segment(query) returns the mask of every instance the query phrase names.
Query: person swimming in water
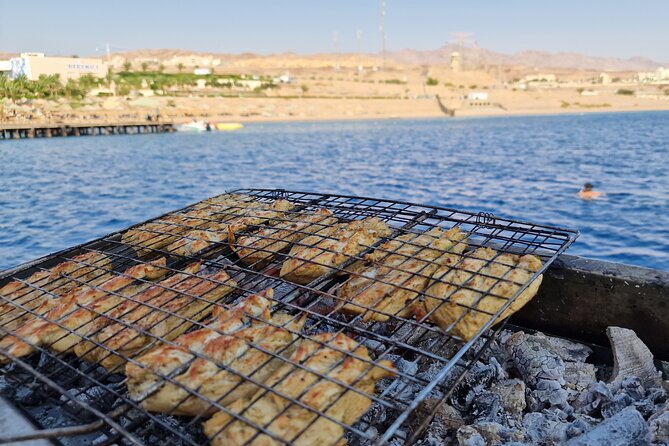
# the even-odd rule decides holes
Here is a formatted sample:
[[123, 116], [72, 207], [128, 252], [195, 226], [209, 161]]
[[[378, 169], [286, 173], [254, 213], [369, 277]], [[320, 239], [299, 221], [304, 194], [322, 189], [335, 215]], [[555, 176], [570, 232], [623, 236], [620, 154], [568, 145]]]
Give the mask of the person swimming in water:
[[586, 200], [590, 200], [598, 198], [603, 196], [606, 194], [603, 192], [593, 190], [593, 186], [590, 182], [586, 182], [583, 187], [578, 194], [581, 199]]

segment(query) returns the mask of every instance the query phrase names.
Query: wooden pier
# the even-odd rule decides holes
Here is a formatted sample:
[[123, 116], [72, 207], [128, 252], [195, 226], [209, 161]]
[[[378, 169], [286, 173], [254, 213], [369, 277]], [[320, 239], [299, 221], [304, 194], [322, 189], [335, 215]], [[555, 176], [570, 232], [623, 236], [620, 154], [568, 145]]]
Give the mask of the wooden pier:
[[47, 124], [34, 124], [30, 123], [20, 124], [6, 124], [0, 123], [0, 140], [15, 139], [41, 138], [79, 136], [118, 135], [168, 133], [176, 131], [173, 124], [168, 122], [154, 122], [147, 121], [143, 122], [107, 123]]

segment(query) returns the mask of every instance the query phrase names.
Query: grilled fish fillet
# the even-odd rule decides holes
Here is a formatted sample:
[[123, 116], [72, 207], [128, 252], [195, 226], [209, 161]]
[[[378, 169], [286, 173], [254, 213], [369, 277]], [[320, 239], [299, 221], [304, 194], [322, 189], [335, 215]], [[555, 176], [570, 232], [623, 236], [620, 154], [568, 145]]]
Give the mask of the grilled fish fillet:
[[[298, 320], [287, 314], [278, 313], [271, 316], [265, 315], [268, 322], [254, 321], [250, 327], [224, 334], [207, 328], [183, 335], [175, 341], [179, 346], [163, 346], [137, 360], [146, 367], [173, 370], [175, 365], [182, 365], [194, 360], [187, 370], [173, 379], [181, 385], [167, 382], [155, 393], [142, 400], [141, 404], [146, 410], [185, 415], [213, 414], [216, 410], [210, 401], [225, 405], [254, 394], [259, 388], [254, 382], [263, 382], [282, 364], [282, 360], [270, 354], [288, 356], [293, 352], [296, 338], [303, 325], [304, 317]], [[142, 391], [160, 379], [144, 367], [128, 364], [126, 370], [130, 395], [141, 399]], [[199, 357], [193, 360], [194, 356], [191, 352], [201, 353], [206, 359]], [[218, 316], [229, 320], [230, 315], [223, 312]], [[238, 309], [232, 309], [233, 316]]]
[[[425, 292], [425, 301], [415, 306], [418, 318], [422, 319], [427, 315], [443, 329], [465, 340], [471, 339], [478, 331], [521, 287], [529, 282], [532, 277], [542, 266], [540, 259], [532, 255], [517, 255], [498, 252], [490, 248], [479, 248], [462, 256], [450, 255], [446, 262], [433, 275], [434, 280]], [[541, 274], [529, 285], [497, 319], [502, 320], [519, 310], [536, 294], [542, 280]]]
[[273, 219], [280, 218], [295, 206], [286, 200], [277, 200], [272, 203], [256, 202], [246, 202], [248, 207], [240, 208], [235, 214], [227, 217], [224, 221], [212, 224], [203, 230], [192, 230], [184, 232], [180, 239], [171, 243], [166, 249], [169, 253], [184, 256], [192, 255], [199, 252], [215, 243], [227, 240], [229, 233], [235, 233], [245, 229], [249, 226], [262, 224]]
[[[344, 429], [338, 424], [318, 414], [323, 413], [347, 425], [355, 423], [371, 406], [372, 400], [367, 396], [374, 393], [376, 381], [395, 374], [393, 364], [388, 361], [380, 361], [377, 366], [372, 364], [366, 348], [344, 334], [323, 333], [313, 336], [313, 340], [303, 340], [290, 358], [290, 362], [301, 363], [306, 369], [299, 368], [287, 362], [274, 372], [264, 384], [273, 390], [260, 389], [253, 397], [240, 399], [227, 406], [230, 411], [237, 414], [252, 423], [262, 426], [286, 442], [296, 445], [330, 445], [343, 443]], [[250, 425], [221, 411], [204, 424], [204, 429], [213, 446], [254, 445], [259, 446], [280, 445], [285, 444], [261, 433]], [[281, 396], [298, 400], [313, 410], [306, 409]], [[363, 393], [357, 393], [331, 380], [353, 387]], [[362, 359], [354, 358], [351, 353]]]
[[323, 275], [337, 268], [347, 260], [355, 256], [378, 241], [383, 237], [389, 236], [392, 232], [389, 226], [375, 217], [369, 217], [364, 219], [332, 226], [320, 231], [316, 234], [303, 239], [290, 250], [287, 260], [283, 263], [280, 273], [281, 277], [299, 284], [306, 284]]
[[[124, 274], [112, 277], [98, 286], [83, 286], [70, 291], [58, 299], [58, 303], [49, 310], [45, 310], [46, 303], [36, 311], [43, 317], [34, 316], [14, 332], [14, 336], [7, 336], [0, 340], [0, 348], [9, 352], [12, 356], [19, 357], [26, 356], [34, 352], [37, 346], [46, 346], [53, 350], [63, 352], [69, 350], [81, 340], [81, 336], [87, 334], [87, 330], [92, 326], [88, 323], [99, 315], [95, 311], [104, 312], [106, 308], [98, 303], [119, 302], [125, 296], [130, 296], [151, 285], [144, 282], [138, 282], [137, 279], [155, 280], [166, 274], [165, 259], [163, 258], [151, 263], [136, 265], [126, 270]], [[6, 358], [0, 358], [1, 362]]]
[[432, 275], [439, 266], [439, 261], [445, 257], [449, 252], [462, 253], [466, 247], [467, 234], [456, 227], [449, 230], [434, 228], [422, 234], [408, 233], [399, 236], [382, 244], [372, 253], [364, 257], [368, 263], [356, 265], [351, 271], [351, 276], [343, 285], [339, 292], [341, 299], [346, 302], [343, 307], [343, 311], [357, 314], [364, 313], [363, 320], [387, 321], [391, 317], [406, 317], [413, 314], [412, 304], [420, 292], [426, 289]]
[[159, 219], [128, 230], [122, 236], [121, 241], [126, 244], [131, 245], [142, 256], [163, 248], [179, 238], [184, 233], [193, 229], [209, 226], [212, 222], [208, 219], [212, 216], [206, 209], [194, 209], [184, 213], [168, 215]]
[[[212, 274], [190, 275], [174, 280], [167, 279], [137, 295], [133, 301], [127, 301], [120, 305], [110, 314], [124, 322], [112, 322], [94, 335], [94, 339], [112, 352], [99, 347], [87, 355], [89, 361], [91, 356], [104, 367], [111, 370], [124, 363], [126, 357], [134, 357], [148, 346], [159, 339], [172, 340], [186, 331], [194, 321], [200, 319], [210, 312], [217, 301], [234, 290], [237, 285], [224, 270]], [[165, 282], [169, 282], [169, 289], [165, 286]]]
[[36, 272], [25, 280], [29, 285], [16, 281], [10, 282], [0, 289], [0, 326], [6, 332], [15, 330], [25, 322], [33, 317], [32, 311], [42, 315], [51, 308], [59, 301], [58, 297], [82, 286], [81, 281], [93, 285], [100, 284], [111, 277], [111, 259], [105, 255], [97, 252], [90, 252], [74, 257], [70, 260], [59, 264], [48, 270]]
[[163, 248], [179, 239], [181, 235], [190, 231], [205, 229], [221, 221], [228, 220], [243, 213], [250, 207], [254, 205], [255, 201], [252, 197], [245, 195], [231, 194], [212, 198], [198, 203], [186, 212], [172, 214], [129, 230], [122, 235], [122, 242], [133, 246], [138, 253], [144, 255]]
[[[261, 293], [249, 296], [238, 304], [230, 308], [216, 306], [213, 311], [212, 318], [206, 325], [206, 327], [180, 336], [174, 340], [174, 345], [162, 345], [154, 348], [135, 360], [140, 364], [129, 363], [125, 366], [128, 379], [128, 390], [131, 397], [138, 401], [142, 400], [142, 405], [147, 409], [157, 411], [162, 410], [157, 400], [161, 399], [160, 393], [168, 393], [171, 383], [163, 382], [162, 377], [172, 373], [196, 357], [191, 353], [201, 353], [208, 342], [221, 336], [239, 331], [250, 326], [253, 318], [264, 320], [270, 319], [270, 309], [273, 302], [264, 296], [271, 296], [271, 290], [267, 290]], [[150, 396], [146, 399], [142, 395], [157, 385], [165, 385], [154, 395]]]
[[252, 235], [241, 237], [235, 241], [234, 233], [230, 230], [229, 239], [230, 245], [244, 264], [253, 266], [258, 269], [262, 268], [275, 258], [277, 254], [293, 243], [301, 240], [308, 236], [324, 231], [337, 222], [337, 218], [327, 209], [319, 209], [312, 213], [304, 214], [298, 213], [286, 215], [286, 219], [271, 226], [262, 228]]

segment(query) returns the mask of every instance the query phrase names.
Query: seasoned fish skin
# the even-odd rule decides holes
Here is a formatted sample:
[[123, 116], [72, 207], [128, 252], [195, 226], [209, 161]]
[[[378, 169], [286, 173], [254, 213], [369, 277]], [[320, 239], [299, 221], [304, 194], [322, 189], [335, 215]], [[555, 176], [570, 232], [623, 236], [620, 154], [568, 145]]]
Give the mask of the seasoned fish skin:
[[311, 213], [288, 214], [285, 219], [271, 226], [262, 228], [254, 234], [241, 237], [235, 241], [234, 233], [230, 230], [229, 239], [231, 248], [236, 252], [242, 262], [257, 269], [264, 267], [280, 252], [293, 243], [301, 240], [306, 237], [323, 231], [337, 222], [337, 218], [328, 209], [319, 209]]
[[[236, 305], [230, 308], [216, 306], [211, 319], [204, 328], [182, 335], [174, 340], [174, 345], [162, 345], [154, 348], [147, 353], [137, 358], [138, 364], [130, 363], [126, 364], [126, 374], [128, 378], [128, 389], [131, 397], [138, 400], [143, 393], [163, 380], [159, 375], [167, 375], [195, 358], [194, 353], [202, 353], [209, 342], [229, 334], [235, 333], [250, 327], [255, 318], [262, 320], [269, 320], [273, 291], [269, 289], [261, 293], [249, 296]], [[142, 406], [148, 410], [168, 413], [176, 408], [181, 413], [182, 409], [171, 403], [175, 398], [175, 392], [184, 393], [182, 400], [189, 394], [172, 383], [164, 382], [160, 390], [141, 401]]]
[[6, 332], [14, 331], [27, 321], [34, 317], [30, 310], [42, 315], [58, 303], [59, 297], [69, 292], [74, 292], [82, 287], [81, 282], [96, 285], [102, 283], [112, 277], [111, 266], [111, 260], [107, 255], [92, 251], [74, 257], [70, 260], [59, 264], [48, 270], [38, 272], [30, 276], [26, 281], [33, 286], [28, 286], [18, 281], [13, 281], [4, 286], [0, 292], [2, 305], [0, 305], [0, 327]]
[[280, 273], [281, 278], [300, 284], [307, 284], [338, 267], [347, 260], [359, 254], [382, 238], [390, 235], [392, 231], [388, 225], [375, 217], [368, 217], [363, 220], [358, 220], [348, 223], [341, 223], [325, 229], [312, 236], [303, 239], [290, 250], [287, 260], [283, 263]]
[[[34, 316], [14, 332], [15, 336], [9, 335], [0, 340], [0, 346], [14, 356], [19, 357], [27, 356], [35, 351], [37, 346], [46, 346], [52, 350], [59, 351], [67, 351], [81, 340], [81, 334], [86, 333], [87, 323], [97, 315], [89, 310], [86, 306], [105, 296], [109, 296], [113, 293], [134, 293], [137, 286], [150, 286], [135, 281], [143, 278], [154, 279], [163, 275], [168, 271], [164, 268], [165, 258], [152, 263], [136, 265], [127, 269], [123, 275], [116, 275], [97, 286], [84, 286], [73, 289], [59, 298], [56, 303], [44, 303], [36, 312], [44, 317]], [[6, 358], [0, 358], [1, 362]]]
[[214, 223], [203, 229], [185, 231], [180, 238], [167, 246], [166, 251], [172, 254], [186, 256], [195, 254], [209, 247], [214, 243], [226, 241], [229, 235], [243, 230], [252, 225], [258, 225], [281, 217], [287, 212], [294, 208], [294, 205], [286, 200], [277, 200], [272, 203], [248, 202], [248, 207], [239, 207], [232, 216], [228, 216], [225, 221]]
[[[313, 412], [318, 411], [349, 425], [358, 420], [371, 406], [372, 401], [367, 395], [373, 394], [376, 382], [381, 378], [394, 375], [395, 371], [392, 362], [380, 361], [378, 366], [369, 364], [371, 360], [366, 348], [344, 334], [323, 333], [313, 336], [313, 340], [303, 340], [290, 358], [292, 362], [301, 363], [307, 370], [285, 363], [270, 376], [265, 385], [271, 387], [276, 393], [262, 389], [250, 398], [238, 400], [226, 407], [253, 423], [262, 426], [282, 439], [296, 445], [326, 445], [339, 444], [345, 431], [340, 425]], [[252, 426], [221, 411], [204, 424], [205, 433], [210, 439], [212, 446], [261, 445], [266, 446], [284, 444], [266, 435], [262, 434]], [[289, 398], [298, 399], [313, 410], [305, 409], [278, 394], [284, 394]], [[364, 394], [358, 393], [320, 376], [324, 376], [353, 387]], [[359, 359], [341, 352], [350, 352], [363, 359]]]
[[182, 235], [191, 231], [204, 230], [221, 223], [235, 218], [247, 212], [256, 205], [265, 205], [259, 203], [252, 197], [246, 195], [230, 194], [205, 200], [195, 205], [190, 209], [184, 212], [171, 214], [156, 220], [131, 229], [122, 234], [122, 242], [131, 246], [141, 255], [149, 254], [156, 250], [160, 250], [180, 239]]
[[[465, 340], [471, 339], [486, 322], [491, 318], [490, 314], [496, 313], [523, 285], [528, 283], [532, 277], [542, 266], [541, 260], [533, 255], [517, 255], [506, 253], [500, 253], [491, 248], [483, 247], [462, 256], [450, 255], [444, 263], [433, 275], [434, 280], [425, 292], [425, 301], [415, 306], [417, 317], [422, 320], [426, 314], [443, 329]], [[514, 301], [499, 317], [497, 321], [504, 319], [517, 311], [536, 295], [543, 276], [539, 275]]]
[[151, 289], [144, 291], [150, 295], [149, 299], [144, 300], [145, 303], [133, 305], [131, 311], [118, 315], [126, 324], [113, 323], [102, 330], [97, 336], [97, 340], [115, 353], [113, 354], [104, 349], [97, 349], [97, 361], [108, 370], [114, 370], [125, 363], [124, 357], [134, 357], [145, 347], [158, 339], [173, 340], [187, 330], [192, 324], [191, 320], [197, 320], [209, 313], [216, 302], [234, 290], [237, 285], [224, 270], [212, 274], [190, 276], [177, 283], [169, 290], [163, 289], [157, 293]]
[[363, 320], [388, 321], [391, 316], [406, 317], [413, 313], [412, 305], [418, 294], [426, 288], [432, 275], [439, 266], [439, 261], [449, 253], [462, 253], [466, 247], [467, 234], [456, 227], [449, 230], [435, 228], [420, 234], [406, 233], [384, 243], [373, 252], [365, 257], [367, 263], [359, 264], [351, 270], [351, 276], [343, 285], [338, 294], [344, 302], [343, 311], [358, 314], [364, 314]]

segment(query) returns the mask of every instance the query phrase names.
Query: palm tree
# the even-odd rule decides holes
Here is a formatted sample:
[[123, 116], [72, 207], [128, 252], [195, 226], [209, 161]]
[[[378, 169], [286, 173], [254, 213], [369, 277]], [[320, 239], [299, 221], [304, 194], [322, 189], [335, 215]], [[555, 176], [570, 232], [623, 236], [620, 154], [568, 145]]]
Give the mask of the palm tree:
[[143, 72], [146, 72], [148, 68], [149, 65], [148, 62], [142, 62], [141, 64], [141, 68]]
[[165, 66], [161, 63], [158, 67], [158, 71], [161, 73], [165, 70]]
[[130, 71], [132, 65], [131, 64], [129, 61], [127, 61], [123, 63], [123, 70], [126, 72]]
[[182, 72], [184, 68], [184, 64], [182, 63], [178, 63], [177, 67], [180, 74]]

